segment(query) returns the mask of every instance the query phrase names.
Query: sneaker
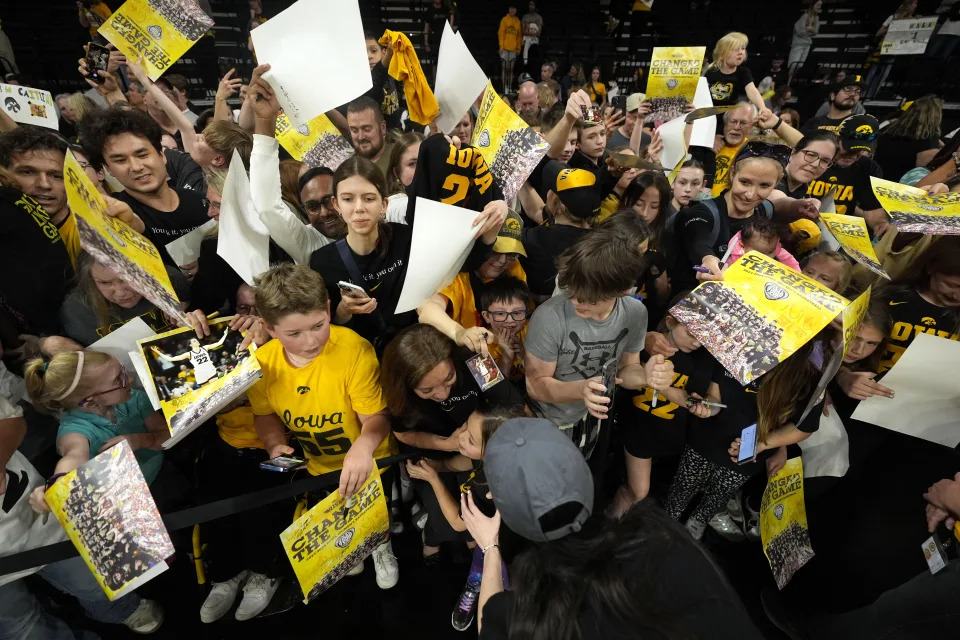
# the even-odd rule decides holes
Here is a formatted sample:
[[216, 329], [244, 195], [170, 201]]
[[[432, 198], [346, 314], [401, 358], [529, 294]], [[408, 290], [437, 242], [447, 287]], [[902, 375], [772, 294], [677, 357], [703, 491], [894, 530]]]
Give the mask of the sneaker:
[[357, 576], [362, 574], [364, 569], [364, 561], [359, 562], [346, 573], [347, 576]]
[[238, 621], [248, 620], [256, 616], [266, 609], [279, 586], [280, 578], [271, 579], [262, 574], [252, 572], [249, 579], [243, 588], [243, 598], [236, 612], [235, 617]]
[[744, 516], [741, 504], [741, 493], [737, 492], [734, 497], [733, 497], [728, 501], [726, 509], [730, 517], [736, 522], [740, 524], [744, 523]]
[[376, 576], [377, 585], [382, 589], [389, 589], [393, 587], [397, 584], [399, 576], [399, 570], [396, 557], [394, 556], [390, 539], [375, 548], [372, 554]]
[[744, 529], [747, 539], [754, 541], [760, 541], [761, 537], [759, 529], [759, 523], [760, 517], [759, 512], [755, 511], [746, 503], [746, 513], [747, 517]]
[[739, 542], [745, 539], [744, 533], [733, 519], [729, 513], [724, 512], [716, 515], [710, 520], [709, 525], [713, 529], [720, 535], [727, 540]]
[[468, 580], [460, 597], [457, 604], [452, 613], [451, 622], [454, 629], [458, 631], [465, 631], [469, 629], [474, 620], [479, 592], [479, 585], [472, 583]]
[[140, 634], [150, 634], [158, 630], [162, 624], [164, 619], [163, 609], [160, 604], [153, 600], [142, 599], [136, 610], [122, 623], [135, 633]]
[[691, 518], [686, 521], [685, 527], [694, 539], [699, 541], [701, 539], [706, 528], [706, 524], [698, 521], [692, 518]]
[[425, 529], [429, 514], [420, 502], [414, 504], [411, 510], [411, 521], [418, 530], [422, 531]]
[[238, 593], [240, 583], [247, 579], [248, 571], [244, 571], [226, 582], [212, 582], [212, 588], [201, 608], [200, 616], [202, 623], [211, 623], [221, 618], [232, 608]]

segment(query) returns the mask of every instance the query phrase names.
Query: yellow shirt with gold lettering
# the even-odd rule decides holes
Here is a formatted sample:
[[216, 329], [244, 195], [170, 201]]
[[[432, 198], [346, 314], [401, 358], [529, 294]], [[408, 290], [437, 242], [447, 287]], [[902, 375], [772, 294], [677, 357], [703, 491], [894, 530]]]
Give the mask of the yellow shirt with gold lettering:
[[[448, 314], [465, 329], [483, 325], [483, 320], [476, 306], [476, 301], [468, 273], [460, 272], [452, 283], [438, 292], [449, 301], [448, 308]], [[508, 275], [517, 278], [526, 283], [526, 275], [518, 260], [514, 260], [504, 272]]]
[[735, 146], [724, 146], [716, 155], [716, 165], [712, 190], [712, 197], [719, 197], [723, 191], [729, 187], [728, 182], [729, 172], [734, 158], [744, 144], [742, 144]]
[[[272, 340], [256, 351], [263, 376], [247, 393], [254, 415], [277, 415], [300, 443], [308, 460], [308, 470], [313, 476], [341, 470], [345, 454], [361, 433], [361, 424], [357, 414], [375, 414], [386, 408], [379, 380], [379, 365], [372, 345], [353, 331], [345, 327], [331, 326], [330, 337], [321, 354], [306, 367], [296, 368], [289, 364], [279, 340]], [[373, 454], [378, 459], [395, 454], [397, 450], [393, 437], [387, 437]]]

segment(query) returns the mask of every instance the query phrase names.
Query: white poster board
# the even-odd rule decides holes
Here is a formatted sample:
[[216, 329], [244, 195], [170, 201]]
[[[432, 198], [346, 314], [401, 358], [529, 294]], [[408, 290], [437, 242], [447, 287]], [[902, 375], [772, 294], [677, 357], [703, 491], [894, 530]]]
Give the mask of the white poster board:
[[260, 64], [271, 64], [271, 69], [263, 75], [276, 93], [280, 106], [295, 128], [306, 124], [315, 117], [362, 95], [372, 87], [372, 78], [367, 58], [363, 27], [357, 0], [300, 0], [249, 33]]
[[164, 246], [171, 258], [178, 266], [182, 267], [197, 261], [200, 255], [202, 243], [209, 233], [212, 236], [218, 225], [217, 220], [212, 219], [207, 222]]
[[953, 448], [960, 442], [960, 378], [956, 376], [957, 364], [960, 360], [960, 342], [925, 334], [919, 334], [880, 383], [894, 391], [894, 398], [873, 396], [861, 402], [851, 417], [855, 419]]
[[155, 335], [155, 331], [150, 327], [139, 317], [135, 317], [120, 327], [89, 346], [88, 350], [106, 353], [116, 358], [125, 368], [132, 377], [136, 369], [132, 356], [140, 357], [137, 351], [137, 341]]
[[238, 151], [235, 149], [223, 190], [219, 224], [217, 252], [249, 286], [254, 286], [255, 278], [269, 269], [269, 233], [257, 214], [251, 196], [249, 179]]
[[881, 45], [881, 55], [912, 55], [923, 54], [937, 24], [937, 16], [926, 16], [892, 21]]
[[48, 91], [17, 85], [0, 84], [0, 100], [5, 113], [17, 123], [41, 126], [55, 130], [59, 129], [56, 109], [51, 93]]
[[448, 21], [445, 21], [443, 35], [440, 45], [434, 94], [439, 104], [439, 115], [434, 123], [446, 134], [450, 134], [463, 116], [485, 90], [487, 82], [487, 77], [468, 49], [460, 33], [454, 33]]

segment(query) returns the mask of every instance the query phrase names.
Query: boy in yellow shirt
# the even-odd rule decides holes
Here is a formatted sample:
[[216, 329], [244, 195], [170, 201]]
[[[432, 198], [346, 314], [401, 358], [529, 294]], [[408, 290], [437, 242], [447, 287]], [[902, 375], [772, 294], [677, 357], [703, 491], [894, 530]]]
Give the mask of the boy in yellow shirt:
[[[257, 350], [257, 356], [264, 376], [248, 392], [257, 432], [270, 458], [295, 452], [287, 443], [287, 429], [297, 438], [308, 460], [307, 469], [313, 476], [341, 470], [339, 493], [346, 497], [352, 495], [371, 473], [376, 459], [396, 454], [396, 444], [390, 436], [391, 428], [380, 386], [379, 367], [372, 345], [350, 329], [332, 325], [327, 292], [321, 276], [305, 265], [282, 264], [262, 275], [256, 286], [256, 306], [272, 339]], [[378, 585], [384, 589], [392, 588], [398, 581], [398, 569], [389, 540], [373, 551]], [[354, 576], [362, 571], [362, 563], [350, 573]]]
[[515, 3], [510, 3], [508, 10], [508, 14], [503, 17], [500, 23], [498, 31], [499, 53], [502, 63], [502, 76], [504, 95], [512, 92], [513, 68], [516, 60], [521, 50], [522, 38], [522, 29], [520, 20], [517, 16], [517, 8]]

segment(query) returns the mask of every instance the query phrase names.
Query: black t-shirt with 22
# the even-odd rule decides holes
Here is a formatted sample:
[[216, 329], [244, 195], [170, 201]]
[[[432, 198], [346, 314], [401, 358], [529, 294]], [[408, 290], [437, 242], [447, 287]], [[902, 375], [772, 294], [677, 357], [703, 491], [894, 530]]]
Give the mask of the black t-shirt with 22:
[[806, 197], [822, 199], [828, 194], [832, 194], [835, 201], [837, 214], [856, 215], [854, 206], [866, 211], [882, 208], [874, 195], [870, 180], [871, 176], [880, 178], [884, 176], [882, 169], [872, 158], [862, 157], [848, 167], [833, 166], [828, 169], [818, 178], [810, 182], [806, 191]]
[[179, 200], [178, 208], [169, 212], [161, 211], [139, 201], [128, 192], [122, 192], [114, 196], [129, 204], [134, 213], [138, 215], [145, 225], [144, 235], [155, 245], [165, 263], [175, 267], [177, 266], [165, 249], [166, 245], [205, 223], [209, 220], [207, 212], [207, 202], [204, 195], [188, 189], [174, 188]]
[[740, 98], [746, 94], [746, 86], [754, 82], [752, 74], [745, 64], [741, 64], [732, 74], [726, 74], [715, 68], [709, 69], [705, 74], [712, 98], [714, 106], [725, 106], [737, 104]]

